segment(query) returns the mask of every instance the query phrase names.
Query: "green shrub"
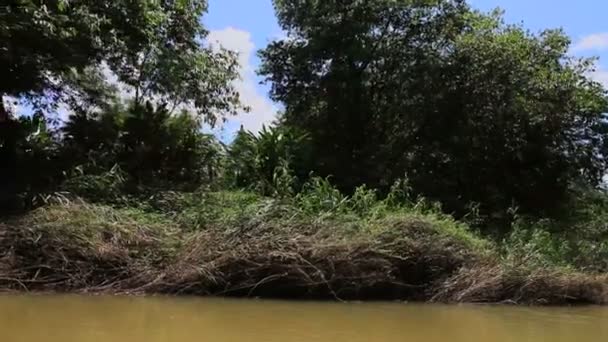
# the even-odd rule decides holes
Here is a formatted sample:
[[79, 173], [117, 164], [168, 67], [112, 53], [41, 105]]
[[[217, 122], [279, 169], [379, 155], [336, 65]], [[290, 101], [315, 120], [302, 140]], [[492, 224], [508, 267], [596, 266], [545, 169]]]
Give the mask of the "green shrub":
[[377, 194], [375, 190], [369, 189], [365, 186], [357, 187], [353, 195], [348, 199], [349, 208], [355, 213], [360, 216], [366, 216], [372, 214], [373, 211], [381, 209], [379, 207], [382, 203], [378, 202]]
[[391, 187], [389, 192], [386, 197], [385, 202], [388, 205], [392, 207], [400, 207], [406, 205], [410, 205], [412, 201], [412, 194], [413, 190], [409, 183], [409, 181], [407, 177], [403, 178], [400, 178], [395, 181]]
[[64, 137], [62, 151], [65, 159], [70, 161], [70, 167], [78, 167], [86, 175], [102, 175], [114, 165], [119, 165], [126, 175], [131, 189], [139, 187], [152, 187], [164, 190], [193, 190], [202, 185], [212, 183], [219, 177], [221, 161], [223, 157], [222, 147], [213, 136], [201, 132], [201, 122], [192, 113], [184, 112], [173, 115], [163, 106], [156, 106], [149, 103], [143, 106], [125, 108], [120, 105], [116, 105], [101, 113], [72, 115], [62, 130]]
[[269, 128], [263, 127], [262, 131], [256, 134], [241, 129], [228, 149], [225, 175], [228, 186], [233, 188], [255, 190], [264, 195], [282, 195], [292, 194], [300, 188], [302, 184], [309, 176], [309, 169], [310, 147], [308, 141], [308, 135], [295, 129], [289, 129], [282, 127], [273, 127]]
[[347, 212], [349, 209], [348, 203], [349, 199], [345, 196], [336, 188], [331, 184], [327, 178], [313, 177], [305, 183], [301, 192], [296, 196], [295, 200], [298, 207], [302, 209], [305, 213], [311, 214], [324, 213]]
[[568, 241], [548, 231], [549, 222], [541, 221], [533, 225], [528, 225], [520, 221], [514, 225], [513, 230], [503, 243], [503, 249], [504, 257], [508, 264], [535, 268], [552, 267], [556, 266], [561, 267], [572, 267], [569, 257], [571, 250]]
[[76, 168], [77, 175], [68, 178], [61, 187], [62, 190], [86, 199], [92, 202], [103, 203], [116, 203], [120, 201], [125, 194], [125, 185], [128, 177], [117, 164], [110, 171], [99, 174], [84, 174], [80, 168]]
[[510, 260], [516, 260], [525, 261], [530, 264], [563, 266], [591, 272], [608, 272], [608, 215], [608, 197], [605, 192], [593, 190], [580, 195], [572, 201], [571, 206], [566, 214], [560, 219], [541, 219], [517, 217], [511, 233], [503, 243], [505, 254]]
[[297, 177], [294, 176], [289, 164], [287, 161], [282, 159], [279, 164], [275, 169], [273, 173], [272, 183], [274, 192], [275, 195], [279, 197], [292, 197], [295, 195], [295, 191], [294, 187], [297, 181]]

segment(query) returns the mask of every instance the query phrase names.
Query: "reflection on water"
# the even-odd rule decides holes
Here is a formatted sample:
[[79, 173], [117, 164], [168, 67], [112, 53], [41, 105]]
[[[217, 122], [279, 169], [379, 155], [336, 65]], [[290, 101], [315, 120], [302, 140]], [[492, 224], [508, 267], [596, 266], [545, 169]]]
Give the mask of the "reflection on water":
[[449, 306], [376, 303], [364, 304], [313, 303], [182, 298], [139, 298], [52, 296], [0, 296], [0, 342], [79, 342], [106, 341], [119, 342], [262, 341], [351, 342], [364, 341], [487, 342], [594, 341], [608, 341], [608, 309], [596, 307], [586, 308], [529, 308], [474, 306]]

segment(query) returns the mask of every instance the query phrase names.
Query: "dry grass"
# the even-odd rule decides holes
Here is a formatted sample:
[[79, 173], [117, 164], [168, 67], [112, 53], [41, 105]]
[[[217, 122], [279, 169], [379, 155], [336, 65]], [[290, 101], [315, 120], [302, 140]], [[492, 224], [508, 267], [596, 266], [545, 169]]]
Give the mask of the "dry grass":
[[539, 304], [578, 303], [606, 303], [608, 285], [606, 278], [558, 271], [525, 271], [492, 262], [486, 245], [455, 228], [442, 228], [443, 223], [432, 217], [404, 214], [376, 220], [356, 229], [341, 221], [310, 219], [263, 219], [235, 220], [230, 227], [212, 222], [205, 229], [192, 231], [168, 219], [134, 210], [121, 210], [81, 203], [70, 203], [41, 208], [25, 216], [9, 220], [0, 226], [0, 288], [6, 290], [106, 293], [150, 293], [298, 298], [428, 300], [446, 302], [501, 302]]
[[442, 302], [492, 303], [543, 305], [584, 304], [608, 304], [608, 275], [593, 275], [557, 269], [530, 269], [523, 266], [502, 265], [498, 263], [488, 263], [461, 269], [458, 273], [439, 285], [434, 296], [431, 300]]
[[[347, 236], [333, 225], [325, 223], [312, 224], [305, 226], [292, 225], [283, 227], [276, 222], [257, 225], [242, 231], [232, 232], [213, 230], [194, 235], [185, 245], [168, 278], [174, 281], [166, 290], [193, 294], [236, 295], [299, 298], [334, 298], [339, 299], [366, 298], [383, 299], [408, 298], [424, 299], [429, 284], [444, 276], [452, 273], [473, 257], [466, 247], [436, 236], [430, 227], [421, 222], [413, 221], [408, 223], [400, 222], [401, 226], [394, 225], [391, 229], [374, 233], [366, 232], [356, 232]], [[415, 234], [421, 238], [414, 240], [406, 237]]]
[[10, 288], [45, 291], [110, 291], [128, 289], [135, 289], [148, 283], [151, 275], [170, 261], [172, 255], [178, 247], [177, 228], [167, 223], [155, 223], [143, 221], [135, 215], [126, 211], [119, 211], [106, 207], [78, 203], [41, 208], [30, 214], [0, 225], [0, 247], [2, 251], [0, 268], [4, 270], [0, 277], [3, 287]]

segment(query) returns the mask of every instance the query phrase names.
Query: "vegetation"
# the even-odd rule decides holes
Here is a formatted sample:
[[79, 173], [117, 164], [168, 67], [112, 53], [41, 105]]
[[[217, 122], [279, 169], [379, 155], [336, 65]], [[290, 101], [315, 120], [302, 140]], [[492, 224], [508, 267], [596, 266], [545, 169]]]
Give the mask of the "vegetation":
[[587, 78], [593, 61], [575, 59], [567, 55], [570, 40], [560, 31], [548, 30], [536, 35], [519, 26], [504, 24], [499, 12], [486, 15], [473, 11], [461, 0], [423, 1], [322, 1], [276, 0], [278, 20], [288, 36], [272, 43], [260, 53], [263, 63], [260, 71], [272, 85], [271, 97], [285, 106], [282, 124], [310, 132], [314, 157], [311, 167], [320, 176], [331, 176], [342, 191], [350, 193], [361, 184], [384, 191], [396, 180], [406, 174], [415, 193], [441, 202], [446, 210], [462, 217], [475, 202], [481, 214], [502, 225], [509, 221], [508, 208], [518, 206], [520, 213], [547, 216], [557, 215], [567, 201], [572, 183], [597, 187], [606, 171], [606, 98], [605, 88]]
[[[608, 303], [608, 195], [602, 187], [608, 146], [607, 91], [588, 77], [594, 61], [569, 57], [569, 39], [562, 31], [550, 30], [536, 34], [503, 22], [500, 13], [479, 13], [460, 0], [413, 1], [332, 1], [275, 0], [277, 15], [288, 36], [263, 48], [261, 73], [271, 85], [271, 96], [286, 109], [274, 125], [255, 133], [241, 129], [227, 146], [201, 129], [245, 108], [231, 85], [237, 74], [236, 56], [231, 52], [211, 49], [205, 42], [206, 32], [200, 18], [207, 8], [205, 0], [155, 1], [116, 1], [106, 5], [91, 1], [12, 1], [0, 13], [0, 74], [0, 97], [30, 103], [35, 113], [17, 118], [2, 104], [0, 111], [0, 288], [16, 290], [230, 295], [299, 298], [378, 299], [545, 304]], [[51, 113], [61, 106], [71, 113], [65, 122], [58, 122]]]
[[[31, 179], [21, 183], [19, 171], [26, 168], [19, 156], [20, 150], [30, 152], [29, 140], [38, 135], [36, 126], [31, 130], [20, 127], [4, 106], [5, 96], [12, 96], [31, 105], [41, 115], [47, 114], [63, 104], [74, 110], [75, 114], [85, 118], [107, 108], [115, 102], [117, 86], [109, 83], [109, 78], [115, 78], [124, 92], [132, 95], [132, 114], [150, 112], [146, 102], [152, 102], [170, 115], [177, 109], [189, 108], [197, 114], [199, 119], [214, 125], [217, 119], [240, 110], [239, 98], [231, 84], [238, 77], [236, 56], [226, 51], [217, 52], [202, 44], [207, 33], [199, 19], [208, 6], [205, 0], [150, 1], [146, 0], [110, 2], [50, 0], [46, 1], [16, 0], [2, 6], [0, 14], [0, 53], [2, 81], [0, 87], [0, 157], [3, 161], [0, 171], [0, 188], [10, 190], [2, 193], [0, 201], [4, 207], [16, 201], [11, 192], [20, 192], [29, 187]], [[55, 158], [45, 145], [45, 152], [51, 153], [36, 158]]]
[[307, 195], [280, 200], [245, 192], [229, 192], [161, 193], [128, 207], [89, 204], [80, 199], [53, 198], [48, 205], [21, 216], [9, 219], [0, 226], [2, 248], [0, 275], [0, 286], [6, 289], [34, 291], [66, 291], [92, 293], [150, 293], [298, 298], [359, 299], [400, 299], [451, 302], [496, 302], [537, 304], [602, 303], [606, 301], [606, 276], [586, 274], [564, 267], [539, 267], [528, 262], [543, 245], [529, 246], [501, 255], [494, 244], [471, 233], [468, 227], [421, 201], [398, 206], [366, 196], [343, 197], [337, 204], [323, 179], [309, 184]]

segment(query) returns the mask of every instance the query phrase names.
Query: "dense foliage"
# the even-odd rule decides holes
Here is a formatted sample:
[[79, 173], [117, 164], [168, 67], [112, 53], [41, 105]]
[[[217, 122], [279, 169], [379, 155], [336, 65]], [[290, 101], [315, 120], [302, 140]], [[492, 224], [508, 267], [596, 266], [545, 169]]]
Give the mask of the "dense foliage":
[[293, 191], [298, 190], [309, 175], [308, 171], [311, 156], [308, 135], [289, 128], [282, 127], [269, 129], [265, 127], [256, 135], [241, 128], [228, 149], [226, 164], [226, 180], [231, 187], [255, 189], [263, 194], [272, 195], [278, 195], [293, 194]]
[[[201, 44], [207, 33], [199, 20], [207, 8], [206, 0], [170, 0], [164, 1], [132, 0], [102, 1], [80, 0], [76, 1], [60, 0], [33, 1], [29, 0], [13, 0], [0, 6], [0, 97], [9, 96], [22, 97], [38, 107], [46, 104], [55, 106], [71, 97], [91, 90], [82, 79], [91, 80], [90, 74], [96, 72], [111, 73], [128, 87], [139, 104], [153, 98], [174, 107], [183, 104], [193, 105], [209, 122], [215, 122], [219, 114], [232, 113], [238, 106], [238, 96], [229, 82], [237, 77], [235, 56], [227, 51], [216, 52]], [[3, 106], [0, 110], [0, 122], [7, 119], [7, 112]]]
[[[136, 181], [153, 179], [159, 176], [175, 179], [176, 183], [192, 182], [190, 188], [195, 187], [204, 172], [207, 178], [215, 173], [206, 164], [203, 172], [200, 162], [216, 152], [192, 151], [193, 147], [204, 143], [198, 131], [203, 121], [213, 125], [219, 119], [240, 109], [239, 97], [231, 82], [238, 77], [236, 55], [224, 50], [215, 50], [205, 44], [206, 31], [200, 20], [207, 8], [206, 0], [132, 1], [81, 1], [53, 0], [44, 1], [14, 0], [0, 6], [0, 193], [2, 207], [13, 206], [18, 201], [17, 194], [45, 191], [57, 185], [86, 154], [88, 164], [109, 170], [113, 163], [122, 164]], [[46, 116], [64, 104], [75, 113], [72, 121], [57, 132], [46, 128]], [[30, 105], [37, 114], [35, 119], [15, 119], [3, 102], [12, 99]], [[132, 97], [132, 107], [124, 118], [111, 114], [119, 89], [122, 97]], [[186, 110], [198, 117], [185, 114], [171, 115]], [[100, 116], [99, 120], [89, 120], [95, 116]]]
[[130, 176], [131, 181], [137, 184], [160, 184], [171, 181], [172, 186], [194, 189], [204, 182], [212, 182], [218, 171], [217, 166], [220, 150], [212, 136], [202, 134], [200, 122], [187, 111], [177, 115], [170, 115], [166, 108], [162, 106], [156, 109], [149, 103], [142, 107], [134, 107], [124, 110], [117, 106], [114, 111], [103, 113], [96, 117], [89, 117], [77, 114], [71, 117], [62, 130], [66, 158], [69, 157], [71, 164], [85, 174], [104, 172], [117, 165]]
[[[144, 107], [136, 106], [126, 107], [116, 104], [109, 111], [88, 115], [79, 113], [71, 116], [64, 126], [56, 130], [46, 127], [43, 117], [23, 118], [15, 124], [19, 143], [15, 146], [17, 164], [10, 178], [11, 187], [4, 189], [6, 207], [31, 207], [37, 195], [65, 190], [92, 195], [96, 193], [103, 200], [109, 196], [120, 197], [120, 192], [135, 193], [155, 189], [194, 190], [204, 184], [209, 184], [219, 178], [224, 149], [212, 136], [202, 132], [200, 120], [187, 111], [171, 116], [163, 105], [157, 108], [148, 102]], [[112, 187], [103, 179], [114, 179], [118, 177], [119, 183]], [[91, 189], [89, 183], [95, 179], [99, 181], [98, 186]], [[18, 200], [10, 195], [19, 194], [23, 199]]]
[[592, 188], [599, 185], [607, 167], [605, 157], [608, 146], [605, 138], [608, 127], [604, 114], [608, 108], [605, 89], [588, 77], [593, 61], [568, 57], [569, 39], [559, 30], [548, 30], [534, 35], [520, 26], [504, 24], [499, 12], [487, 15], [473, 11], [461, 0], [418, 1], [332, 1], [275, 0], [279, 23], [288, 34], [286, 38], [272, 43], [260, 53], [263, 60], [261, 72], [272, 85], [271, 97], [286, 106], [281, 124], [309, 132], [313, 147], [313, 170], [323, 176], [331, 176], [342, 191], [351, 192], [361, 184], [386, 190], [394, 180], [406, 175], [415, 193], [440, 201], [448, 211], [463, 216], [473, 203], [490, 220], [505, 222], [508, 218], [508, 209], [516, 207], [524, 214], [556, 215], [568, 200], [572, 184], [583, 184]]

